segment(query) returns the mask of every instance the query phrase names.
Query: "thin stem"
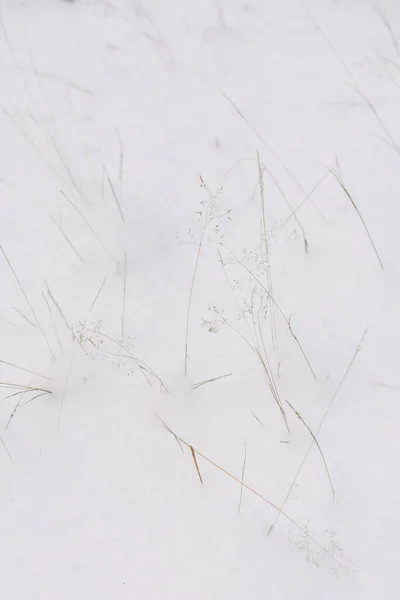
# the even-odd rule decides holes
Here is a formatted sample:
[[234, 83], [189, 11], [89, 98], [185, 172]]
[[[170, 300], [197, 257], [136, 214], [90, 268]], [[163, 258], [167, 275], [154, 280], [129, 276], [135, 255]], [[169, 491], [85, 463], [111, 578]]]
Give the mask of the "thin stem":
[[[290, 319], [287, 318], [273, 296], [271, 296], [272, 301], [285, 321], [288, 326], [290, 333], [297, 344], [314, 378], [317, 379], [316, 375], [299, 340], [295, 334], [291, 326]], [[242, 267], [260, 286], [268, 295], [269, 293], [267, 288], [253, 272], [242, 262], [238, 259], [236, 257], [231, 250], [225, 246], [231, 255], [234, 261]]]
[[192, 389], [197, 389], [203, 385], [225, 378], [232, 376], [232, 373], [228, 373], [228, 374], [223, 375], [212, 378], [198, 383], [192, 385]]
[[187, 375], [188, 355], [188, 344], [191, 310], [194, 286], [195, 284], [198, 267], [202, 248], [204, 237], [208, 223], [208, 220], [210, 205], [212, 201], [212, 195], [208, 200], [199, 242], [196, 257], [195, 263], [190, 286], [187, 312], [186, 316], [185, 339], [185, 347], [184, 370], [184, 374]]
[[123, 223], [125, 224], [126, 223], [125, 219], [120, 202], [119, 200], [113, 184], [110, 177], [108, 172], [105, 166], [103, 166], [104, 171], [106, 175], [112, 194], [118, 209], [119, 214]]
[[54, 360], [55, 356], [42, 327], [39, 321], [27, 295], [13, 267], [2, 246], [0, 244], [0, 249], [14, 277], [30, 309], [35, 321], [38, 328], [41, 333], [50, 352]]
[[310, 434], [313, 440], [317, 447], [320, 454], [327, 474], [333, 497], [333, 501], [335, 501], [335, 492], [333, 484], [331, 477], [326, 460], [322, 451], [322, 449], [318, 441], [313, 432], [309, 426], [300, 414], [288, 400], [284, 400], [290, 407], [293, 411], [296, 416], [303, 424]]
[[8, 456], [8, 457], [11, 462], [12, 458], [11, 455], [2, 437], [0, 435], [0, 442]]
[[223, 97], [228, 101], [238, 114], [244, 121], [257, 137], [263, 144], [282, 167], [290, 178], [303, 193], [305, 193], [304, 189], [298, 180], [272, 148], [266, 141], [262, 135], [255, 129], [244, 114], [238, 107], [225, 93], [220, 90], [218, 90]]
[[263, 242], [262, 247], [264, 251], [265, 267], [267, 284], [269, 291], [269, 295], [268, 299], [270, 312], [271, 324], [271, 331], [272, 343], [274, 350], [276, 347], [276, 329], [274, 311], [271, 298], [273, 294], [270, 259], [266, 223], [265, 204], [264, 183], [263, 170], [261, 166], [259, 154], [257, 150], [258, 173], [260, 192], [261, 210], [262, 220], [261, 218], [262, 232], [262, 240]]
[[241, 480], [241, 484], [239, 501], [238, 510], [238, 515], [240, 512], [242, 503], [243, 491], [244, 476], [245, 472], [247, 456], [247, 446], [245, 441], [244, 446], [244, 457], [242, 469]]
[[127, 264], [127, 253], [125, 250], [124, 257], [124, 272], [123, 293], [122, 305], [121, 324], [121, 336], [122, 340], [124, 339], [125, 325], [125, 315], [126, 293], [126, 286]]
[[340, 382], [326, 410], [315, 434], [300, 465], [288, 491], [276, 517], [269, 530], [269, 535], [277, 523], [286, 505], [294, 487], [295, 486], [303, 468], [312, 449], [314, 444], [314, 441], [318, 436], [341, 389], [348, 376], [353, 365], [360, 351], [365, 338], [368, 332], [368, 326], [364, 331], [360, 341]]
[[2, 360], [0, 360], [0, 363], [8, 365], [31, 374], [37, 375], [46, 379], [49, 380], [50, 378], [42, 374], [25, 368], [18, 365], [17, 364]]
[[259, 498], [264, 502], [279, 512], [279, 515], [282, 515], [299, 530], [321, 550], [332, 558], [336, 564], [342, 568], [345, 568], [336, 557], [319, 543], [316, 539], [311, 536], [307, 530], [302, 527], [286, 513], [285, 513], [276, 505], [258, 492], [253, 488], [244, 483], [242, 480], [236, 477], [228, 471], [206, 456], [175, 433], [164, 423], [164, 426], [167, 430], [170, 433], [185, 446], [190, 449], [192, 448], [195, 453], [227, 476], [238, 483], [243, 487]]
[[49, 312], [58, 341], [60, 346], [61, 352], [64, 355], [64, 351], [60, 336], [56, 325], [55, 319], [48, 300], [45, 293], [42, 290], [42, 295]]
[[83, 262], [85, 261], [79, 252], [72, 243], [68, 236], [67, 235], [62, 228], [52, 216], [51, 218], [52, 222], [53, 222], [67, 243], [72, 250], [82, 263]]
[[75, 339], [75, 334], [72, 327], [69, 325], [62, 311], [60, 306], [54, 297], [46, 281], [44, 281], [45, 284], [50, 298], [57, 309], [65, 325], [72, 335], [73, 339]]
[[74, 209], [84, 222], [95, 238], [103, 248], [112, 260], [118, 264], [118, 262], [111, 252], [98, 235], [82, 212], [79, 209], [61, 189], [60, 191], [61, 194]]
[[382, 270], [384, 270], [384, 266], [375, 244], [370, 233], [368, 228], [360, 211], [348, 189], [341, 178], [335, 170], [331, 170], [331, 174], [332, 173], [346, 195], [357, 214], [366, 232], [369, 239], [378, 261]]

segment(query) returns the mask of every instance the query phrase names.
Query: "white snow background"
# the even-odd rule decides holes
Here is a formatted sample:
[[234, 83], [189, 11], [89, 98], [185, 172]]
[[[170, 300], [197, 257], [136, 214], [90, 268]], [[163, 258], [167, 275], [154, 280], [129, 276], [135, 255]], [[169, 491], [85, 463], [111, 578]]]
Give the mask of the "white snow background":
[[74, 0], [1, 0], [0, 29], [0, 596], [2, 600], [96, 599], [387, 600], [399, 598], [400, 304], [400, 6], [397, 0]]

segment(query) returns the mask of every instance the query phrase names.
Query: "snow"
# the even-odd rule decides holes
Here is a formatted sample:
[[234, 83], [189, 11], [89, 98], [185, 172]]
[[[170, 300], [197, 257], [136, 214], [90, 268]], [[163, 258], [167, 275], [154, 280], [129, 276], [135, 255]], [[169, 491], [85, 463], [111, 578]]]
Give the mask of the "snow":
[[[398, 366], [400, 281], [399, 192], [400, 5], [393, 0], [368, 3], [355, 0], [216, 0], [163, 2], [159, 0], [3, 0], [0, 6], [0, 443], [0, 595], [6, 600], [236, 598], [389, 600], [397, 598], [400, 478], [397, 464], [400, 379]], [[335, 490], [334, 502], [324, 459]]]

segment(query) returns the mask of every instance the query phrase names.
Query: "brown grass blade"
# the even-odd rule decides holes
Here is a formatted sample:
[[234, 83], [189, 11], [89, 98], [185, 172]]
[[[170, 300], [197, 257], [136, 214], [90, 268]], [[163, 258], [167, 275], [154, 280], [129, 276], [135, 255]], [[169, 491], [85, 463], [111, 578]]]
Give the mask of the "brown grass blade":
[[198, 464], [196, 457], [196, 454], [194, 448], [191, 446], [189, 446], [196, 469], [201, 483], [203, 486], [203, 481]]
[[194, 452], [204, 460], [216, 468], [230, 478], [238, 483], [253, 494], [259, 498], [264, 502], [279, 512], [279, 516], [282, 515], [300, 531], [301, 531], [306, 538], [311, 541], [322, 551], [327, 555], [340, 567], [344, 569], [345, 568], [334, 555], [334, 554], [321, 545], [318, 541], [309, 534], [309, 532], [300, 525], [286, 513], [275, 504], [254, 489], [243, 482], [238, 478], [212, 460], [191, 445], [176, 434], [166, 425], [166, 429], [178, 440], [184, 445], [191, 450], [192, 454]]

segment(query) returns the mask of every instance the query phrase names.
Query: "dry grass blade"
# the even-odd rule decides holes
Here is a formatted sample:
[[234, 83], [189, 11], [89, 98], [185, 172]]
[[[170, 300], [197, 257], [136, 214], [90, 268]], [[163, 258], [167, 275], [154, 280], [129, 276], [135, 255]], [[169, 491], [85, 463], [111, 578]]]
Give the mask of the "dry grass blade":
[[308, 253], [309, 244], [306, 235], [305, 230], [297, 215], [296, 211], [293, 208], [282, 187], [276, 178], [273, 174], [268, 168], [264, 166], [263, 171], [267, 172], [270, 178], [279, 192], [283, 199], [285, 203], [291, 212], [294, 218], [295, 222], [299, 227], [301, 231], [303, 239], [304, 248], [306, 253]]
[[126, 223], [125, 219], [120, 202], [119, 200], [113, 184], [110, 177], [108, 172], [105, 166], [103, 164], [103, 168], [112, 193], [114, 199], [118, 209], [119, 214], [123, 223], [125, 224]]
[[[261, 324], [259, 318], [259, 314], [257, 314], [257, 322], [253, 321], [253, 332], [245, 319], [244, 321], [249, 333], [249, 339], [237, 329], [224, 317], [220, 315], [222, 322], [230, 328], [252, 351], [260, 362], [265, 373], [270, 390], [283, 418], [286, 427], [289, 433], [289, 427], [287, 419], [273, 373], [268, 356], [267, 350], [264, 341]], [[225, 278], [227, 281], [234, 299], [241, 313], [241, 308], [235, 293], [225, 269], [225, 264], [219, 251], [218, 253]], [[268, 291], [264, 285], [260, 284], [263, 289], [267, 292], [267, 297], [269, 297]], [[259, 336], [257, 336], [257, 329], [258, 327]]]
[[260, 190], [261, 212], [262, 242], [262, 250], [264, 255], [265, 275], [269, 292], [268, 297], [271, 325], [271, 331], [272, 343], [274, 350], [276, 347], [277, 340], [276, 335], [276, 329], [274, 309], [271, 298], [273, 295], [273, 290], [271, 272], [271, 267], [267, 233], [266, 221], [265, 204], [264, 183], [263, 170], [261, 166], [259, 152], [257, 152], [258, 174], [259, 184]]
[[[73, 365], [76, 354], [77, 348], [82, 348], [81, 344], [77, 344], [74, 349], [69, 366], [65, 382], [61, 397], [59, 413], [57, 427], [60, 428], [60, 426], [64, 404], [69, 381], [72, 370]], [[83, 328], [85, 327], [91, 313], [104, 287], [107, 280], [107, 276], [105, 276], [91, 304], [87, 313], [83, 324]], [[75, 335], [73, 340], [77, 341]]]
[[11, 423], [11, 422], [15, 415], [21, 403], [22, 399], [26, 392], [22, 392], [19, 394], [21, 394], [16, 405], [15, 405], [13, 410], [10, 415], [7, 423], [5, 428], [7, 431], [9, 427]]
[[6, 323], [11, 326], [15, 327], [16, 328], [21, 328], [18, 325], [8, 319], [7, 319], [4, 317], [0, 316], [0, 320]]
[[[186, 318], [185, 335], [185, 346], [184, 369], [184, 374], [187, 375], [188, 359], [188, 346], [190, 322], [191, 310], [194, 287], [202, 248], [205, 234], [207, 228], [209, 215], [213, 198], [211, 194], [209, 194], [209, 199], [206, 206], [206, 210], [201, 230], [195, 262], [190, 285]], [[205, 187], [204, 183], [202, 187]]]
[[[271, 297], [272, 301], [279, 313], [287, 324], [289, 331], [299, 348], [314, 378], [317, 379], [316, 375], [313, 369], [301, 343], [298, 338], [295, 334], [291, 326], [290, 319], [287, 318], [277, 302], [272, 295]], [[242, 267], [267, 294], [270, 294], [267, 288], [253, 272], [241, 261], [235, 256], [231, 250], [225, 246], [224, 247], [228, 250], [232, 257], [235, 262]]]
[[369, 239], [378, 261], [382, 270], [384, 270], [384, 266], [375, 244], [370, 233], [368, 228], [360, 211], [354, 200], [347, 187], [344, 183], [342, 179], [336, 171], [331, 170], [331, 174], [332, 173], [339, 184], [355, 210], [366, 232]]
[[317, 447], [322, 459], [328, 478], [332, 493], [333, 501], [335, 501], [335, 492], [329, 469], [321, 447], [318, 441], [313, 432], [309, 426], [300, 414], [293, 406], [289, 401], [285, 400], [285, 401], [290, 407], [293, 411], [296, 416], [303, 424], [310, 434], [313, 440]]
[[174, 433], [163, 420], [157, 413], [156, 415], [158, 419], [159, 419], [163, 426], [175, 439], [175, 440], [178, 444], [183, 454], [184, 450], [183, 445]]
[[0, 442], [8, 456], [9, 460], [12, 461], [12, 458], [10, 453], [2, 437], [0, 435]]
[[400, 50], [398, 42], [390, 23], [388, 18], [383, 9], [380, 5], [373, 3], [373, 7], [375, 11], [381, 20], [383, 24], [387, 30], [397, 55], [398, 57], [400, 54]]
[[68, 370], [67, 375], [62, 392], [61, 396], [57, 426], [58, 430], [60, 427], [63, 410], [66, 394], [69, 381], [72, 370], [74, 360], [76, 353], [76, 346], [72, 355]]
[[62, 228], [52, 216], [51, 218], [52, 222], [54, 223], [58, 230], [74, 253], [82, 263], [84, 260], [69, 238]]
[[12, 54], [14, 59], [14, 63], [16, 62], [15, 61], [13, 49], [7, 33], [7, 31], [3, 21], [2, 8], [2, 3], [0, 3], [0, 27], [2, 31], [3, 35], [5, 41], [7, 46]]
[[28, 404], [37, 399], [45, 395], [47, 395], [47, 392], [42, 392], [27, 400], [24, 404], [24, 405]]
[[74, 340], [75, 338], [75, 334], [72, 327], [69, 325], [59, 304], [56, 300], [49, 287], [46, 281], [44, 281], [45, 284], [47, 289], [47, 293], [48, 293], [50, 298], [55, 306], [63, 321], [65, 325], [70, 332]]
[[265, 372], [270, 389], [272, 394], [279, 409], [287, 430], [289, 434], [290, 431], [289, 425], [286, 413], [283, 406], [280, 396], [271, 368], [267, 359], [267, 357], [263, 357], [260, 351], [255, 347], [255, 353], [258, 357], [263, 368]]
[[244, 457], [242, 469], [241, 480], [241, 484], [239, 501], [238, 508], [238, 515], [240, 512], [242, 503], [243, 491], [243, 486], [245, 470], [246, 466], [247, 454], [247, 446], [245, 442], [244, 447]]
[[297, 179], [282, 160], [271, 147], [257, 130], [256, 130], [236, 104], [223, 92], [219, 90], [220, 94], [228, 101], [237, 113], [243, 120], [256, 136], [263, 144], [271, 154], [277, 161], [282, 167], [290, 178], [303, 193], [305, 193], [305, 190]]
[[[328, 172], [316, 183], [310, 191], [297, 206], [296, 208], [292, 210], [290, 214], [286, 217], [282, 224], [281, 224], [279, 229], [282, 229], [289, 221], [293, 217], [294, 217], [307, 201], [309, 201], [314, 193], [329, 176], [331, 172]], [[314, 208], [318, 211], [322, 218], [325, 219], [321, 213], [317, 208], [315, 204], [313, 203]]]
[[2, 111], [8, 118], [17, 130], [23, 137], [31, 147], [38, 155], [50, 169], [55, 176], [57, 180], [60, 180], [60, 175], [52, 164], [45, 155], [40, 149], [32, 140], [23, 128], [18, 122], [18, 120], [13, 117], [4, 106], [0, 104]]
[[257, 357], [265, 373], [271, 393], [278, 407], [288, 432], [290, 432], [288, 421], [280, 396], [268, 359], [267, 355], [263, 356], [259, 349], [254, 345], [237, 329], [225, 318], [222, 318], [224, 324], [243, 340], [245, 343]]
[[359, 353], [368, 332], [368, 326], [364, 331], [364, 332], [358, 345], [342, 378], [326, 410], [317, 430], [314, 435], [312, 440], [292, 482], [279, 511], [279, 513], [269, 529], [269, 535], [277, 523], [282, 513], [283, 516], [283, 511], [302, 470], [313, 447], [314, 443], [314, 439], [316, 439], [320, 432], [339, 393], [348, 376], [351, 369]]
[[191, 445], [190, 448], [190, 449], [195, 466], [201, 483], [203, 486], [203, 481], [198, 464], [196, 457], [196, 454], [194, 449]]
[[382, 387], [398, 391], [400, 391], [400, 387], [397, 387], [397, 386], [382, 382], [375, 382], [376, 385]]
[[6, 382], [0, 381], [0, 388], [11, 389], [16, 389], [26, 391], [38, 391], [47, 393], [52, 394], [51, 390], [44, 388], [33, 386], [26, 385], [22, 384], [17, 384], [10, 382]]
[[21, 291], [32, 314], [38, 328], [41, 333], [50, 352], [54, 360], [55, 356], [42, 327], [39, 321], [27, 295], [9, 259], [2, 246], [0, 244], [0, 249], [14, 277]]
[[9, 361], [0, 360], [0, 363], [17, 368], [18, 369], [26, 372], [32, 374], [37, 375], [41, 377], [49, 380], [50, 378], [42, 374], [35, 371], [30, 370], [20, 366], [14, 363], [8, 362]]
[[34, 392], [36, 395], [29, 400], [31, 401], [43, 395], [48, 395], [52, 393], [51, 390], [46, 389], [27, 385], [20, 384], [16, 384], [5, 382], [0, 382], [0, 388], [7, 389], [18, 390], [11, 394], [10, 394], [2, 399], [1, 406], [5, 400], [18, 396], [19, 396], [18, 401], [9, 417], [7, 424], [5, 428], [7, 430], [19, 407], [23, 398], [26, 394]]
[[22, 399], [26, 392], [21, 392], [20, 399], [19, 397], [18, 401], [10, 415], [7, 423], [5, 428], [7, 431], [9, 427], [11, 423], [11, 422], [15, 415], [21, 403]]
[[352, 81], [355, 82], [355, 78], [344, 60], [336, 49], [335, 47], [328, 37], [319, 25], [316, 19], [303, 4], [303, 7], [306, 11], [308, 17], [311, 21], [318, 32], [336, 58]]
[[42, 295], [50, 315], [56, 335], [58, 342], [60, 346], [62, 356], [64, 353], [64, 351], [62, 343], [56, 324], [55, 319], [48, 300], [45, 293], [42, 290]]
[[94, 307], [105, 285], [107, 281], [107, 276], [105, 276], [93, 300], [90, 306], [87, 314], [84, 321], [83, 326], [84, 327], [86, 327], [87, 322]]
[[101, 187], [101, 198], [103, 202], [105, 198], [105, 171], [104, 164], [102, 170]]
[[82, 197], [82, 193], [78, 186], [74, 177], [67, 161], [64, 157], [54, 136], [50, 135], [50, 139], [54, 149], [58, 157], [73, 185], [77, 193]]
[[60, 192], [61, 194], [73, 208], [81, 218], [84, 222], [95, 238], [103, 248], [106, 252], [110, 258], [118, 264], [118, 262], [111, 252], [95, 231], [85, 216], [66, 194], [61, 189]]
[[275, 504], [251, 487], [246, 484], [228, 471], [206, 456], [172, 431], [169, 427], [165, 425], [165, 428], [179, 441], [190, 450], [193, 448], [193, 451], [204, 460], [226, 475], [226, 476], [240, 484], [245, 489], [246, 489], [277, 511], [291, 523], [300, 531], [301, 531], [306, 538], [311, 541], [322, 551], [327, 555], [341, 568], [345, 568], [336, 557], [335, 555], [324, 547], [314, 538], [309, 533], [309, 532], [300, 525], [286, 513]]
[[227, 27], [224, 15], [223, 7], [221, 5], [221, 1], [219, 0], [215, 0], [216, 10], [217, 10], [218, 22], [219, 28], [220, 26], [221, 31], [226, 31]]
[[348, 84], [364, 101], [374, 116], [376, 120], [387, 137], [390, 142], [390, 146], [395, 150], [397, 154], [400, 154], [400, 148], [397, 142], [383, 121], [379, 114], [377, 110], [371, 101], [366, 95], [366, 94], [359, 89], [353, 85]]
[[[2, 398], [0, 405], [1, 407], [5, 401], [21, 394], [25, 394], [26, 392], [26, 390], [20, 390], [18, 391], [13, 393], [6, 396]], [[13, 389], [15, 388], [10, 388]]]
[[255, 419], [263, 426], [265, 426], [265, 425], [253, 411], [250, 411]]
[[125, 316], [126, 294], [126, 287], [127, 265], [127, 253], [125, 250], [124, 257], [124, 267], [123, 288], [122, 310], [121, 319], [121, 337], [122, 341], [124, 339], [125, 323]]
[[117, 139], [118, 137], [119, 151], [119, 170], [118, 174], [119, 178], [119, 196], [122, 202], [123, 194], [123, 185], [124, 163], [124, 145], [120, 134], [118, 130], [119, 129], [116, 129]]
[[30, 325], [35, 329], [37, 328], [35, 324], [23, 313], [18, 308], [14, 307], [13, 306], [13, 310], [18, 314]]
[[291, 325], [292, 314], [287, 321], [290, 333], [296, 342], [308, 366], [315, 380], [317, 379], [316, 375], [303, 348], [295, 333]]
[[218, 380], [232, 376], [232, 373], [227, 373], [229, 374], [226, 374], [209, 379], [192, 385], [192, 389], [194, 390], [197, 389], [202, 386], [209, 383], [214, 382]]

